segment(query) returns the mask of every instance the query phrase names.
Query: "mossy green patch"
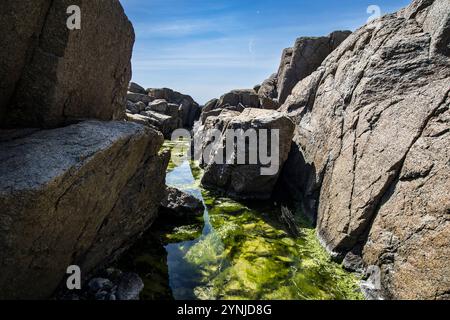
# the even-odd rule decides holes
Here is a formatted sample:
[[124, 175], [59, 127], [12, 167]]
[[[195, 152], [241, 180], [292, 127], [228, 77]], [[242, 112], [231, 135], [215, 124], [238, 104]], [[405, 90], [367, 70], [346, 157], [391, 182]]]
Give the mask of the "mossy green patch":
[[[181, 226], [155, 225], [156, 230], [150, 232], [153, 238], [159, 238], [151, 244], [159, 249], [152, 248], [149, 242], [134, 249], [134, 256], [128, 258], [128, 266], [132, 265], [144, 279], [146, 286], [143, 297], [150, 299], [163, 296], [169, 292], [177, 299], [363, 299], [358, 287], [359, 279], [354, 275], [344, 271], [340, 265], [332, 261], [325, 249], [321, 246], [316, 236], [315, 231], [299, 212], [294, 215], [301, 235], [293, 238], [288, 229], [280, 220], [280, 208], [269, 202], [245, 203], [229, 199], [218, 193], [201, 189], [200, 182], [203, 173], [196, 162], [184, 162], [181, 166], [174, 163], [169, 168], [170, 173], [168, 180], [177, 187], [202, 198], [207, 208], [204, 220], [197, 223]], [[174, 144], [170, 142], [165, 146], [172, 149]], [[159, 258], [153, 255], [160, 254]]]

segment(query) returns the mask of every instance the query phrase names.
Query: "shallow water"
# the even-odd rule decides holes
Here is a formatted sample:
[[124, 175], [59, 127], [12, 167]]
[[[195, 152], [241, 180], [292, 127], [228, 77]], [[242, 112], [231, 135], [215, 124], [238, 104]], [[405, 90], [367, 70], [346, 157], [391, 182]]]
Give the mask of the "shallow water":
[[166, 181], [168, 185], [184, 190], [203, 200], [206, 207], [203, 217], [182, 223], [177, 226], [161, 218], [155, 224], [121, 261], [119, 266], [124, 270], [138, 272], [145, 282], [145, 288], [141, 298], [146, 299], [362, 299], [358, 286], [358, 280], [355, 276], [343, 270], [339, 264], [332, 262], [329, 256], [320, 245], [315, 235], [315, 231], [298, 214], [296, 218], [299, 226], [300, 236], [292, 237], [279, 218], [280, 210], [271, 202], [241, 203], [201, 189], [199, 185], [201, 171], [196, 166], [186, 161], [178, 166], [171, 164]]

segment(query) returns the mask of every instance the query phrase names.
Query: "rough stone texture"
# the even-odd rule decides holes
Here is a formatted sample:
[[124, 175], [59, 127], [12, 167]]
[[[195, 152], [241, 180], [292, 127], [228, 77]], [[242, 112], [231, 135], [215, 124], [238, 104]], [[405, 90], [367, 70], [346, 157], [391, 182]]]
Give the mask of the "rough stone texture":
[[150, 117], [139, 114], [126, 113], [127, 121], [137, 123], [151, 128], [152, 129], [159, 131], [162, 131], [152, 123], [154, 123], [154, 121]]
[[144, 284], [142, 279], [135, 273], [125, 273], [121, 278], [119, 283], [117, 287], [116, 295], [118, 300], [122, 300], [126, 301], [133, 300], [139, 300], [140, 293], [144, 288]]
[[139, 115], [145, 116], [148, 122], [155, 127], [160, 131], [161, 131], [166, 139], [170, 139], [173, 131], [179, 128], [179, 117], [175, 118], [164, 114], [151, 111], [144, 111]]
[[148, 95], [155, 99], [163, 99], [170, 103], [179, 105], [182, 111], [183, 126], [186, 128], [192, 128], [194, 124], [200, 117], [201, 109], [198, 103], [194, 101], [191, 96], [182, 94], [171, 89], [165, 88], [160, 89], [147, 89]]
[[329, 54], [335, 50], [351, 33], [350, 31], [336, 31], [325, 37], [301, 37], [296, 40], [294, 47], [285, 49], [282, 54], [281, 60], [278, 72], [263, 82], [258, 91], [261, 107], [265, 109], [276, 109], [286, 101], [286, 99], [291, 93], [296, 84], [308, 76], [318, 68]]
[[145, 94], [129, 92], [127, 94], [127, 100], [133, 103], [136, 103], [141, 102], [147, 105], [155, 100], [155, 99]]
[[301, 80], [308, 76], [318, 68], [328, 55], [336, 49], [351, 33], [350, 31], [336, 31], [325, 37], [305, 37], [297, 39], [293, 48], [286, 49], [283, 54], [280, 67], [278, 74], [277, 87], [278, 97], [277, 101], [282, 105], [296, 84]]
[[158, 132], [137, 124], [122, 122], [106, 122], [89, 121], [59, 129], [39, 131], [30, 134], [4, 135], [0, 147], [0, 205], [2, 209], [0, 213], [0, 298], [48, 298], [64, 278], [67, 266], [75, 264], [79, 265], [84, 275], [128, 247], [130, 243], [152, 223], [164, 194], [165, 171], [168, 163], [168, 153], [158, 154], [164, 138]]
[[281, 106], [277, 100], [278, 94], [277, 88], [278, 76], [276, 73], [272, 75], [259, 86], [258, 90], [258, 94], [260, 101], [261, 108], [266, 109], [277, 109]]
[[[216, 109], [206, 113], [202, 113], [202, 116], [208, 114], [202, 121], [198, 121], [194, 126], [193, 130], [194, 134], [194, 141], [197, 145], [196, 149], [202, 153], [200, 154], [195, 154], [196, 159], [199, 159], [199, 165], [203, 168], [205, 168], [207, 164], [207, 159], [204, 158], [210, 158], [212, 153], [214, 153], [217, 141], [214, 135], [215, 130], [223, 131], [227, 127], [229, 122], [233, 119], [240, 115], [241, 112], [227, 109]], [[210, 150], [207, 156], [203, 157], [207, 149]]]
[[162, 99], [157, 99], [150, 103], [149, 102], [148, 109], [150, 111], [152, 111], [160, 113], [165, 114], [168, 104], [166, 100]]
[[[245, 150], [239, 150], [233, 149], [232, 156], [226, 163], [222, 164], [213, 161], [208, 162], [202, 181], [204, 185], [217, 188], [234, 197], [259, 199], [270, 198], [271, 194], [279, 176], [282, 167], [288, 156], [294, 129], [293, 121], [277, 111], [248, 108], [236, 116], [237, 112], [225, 110], [219, 116], [207, 118], [204, 128], [213, 127], [222, 131], [222, 136], [217, 144], [211, 149], [213, 154], [226, 150], [227, 140], [227, 135], [225, 130], [232, 130], [243, 129], [245, 133], [250, 129], [255, 129], [259, 137], [259, 129], [279, 130], [279, 145], [278, 154], [271, 155], [274, 157], [278, 156], [278, 162], [277, 171], [271, 175], [262, 175], [261, 168], [268, 166], [262, 164], [259, 157], [256, 164], [250, 164], [248, 160], [248, 156], [251, 151], [258, 152], [258, 146], [246, 139], [245, 146]], [[237, 154], [245, 153], [246, 157], [246, 164], [237, 164]], [[208, 131], [204, 130], [202, 140], [207, 142], [209, 139]], [[271, 141], [272, 145], [277, 142]]]
[[449, 214], [450, 210], [449, 183], [449, 101], [450, 61], [448, 55], [448, 28], [450, 21], [450, 2], [444, 0], [414, 1], [412, 5], [396, 14], [388, 15], [358, 30], [348, 38], [328, 57], [317, 71], [296, 85], [291, 95], [281, 109], [292, 117], [296, 124], [295, 143], [285, 168], [284, 181], [293, 193], [307, 199], [306, 206], [310, 211], [317, 211], [319, 235], [328, 249], [343, 257], [349, 250], [358, 251], [367, 265], [375, 264], [381, 267], [383, 296], [393, 298], [418, 298], [431, 299], [445, 297], [450, 290], [450, 249], [448, 240], [450, 236]]
[[161, 203], [160, 211], [164, 211], [161, 214], [167, 217], [180, 218], [184, 218], [194, 216], [202, 216], [205, 208], [202, 201], [191, 195], [172, 187], [166, 187], [166, 196]]
[[200, 120], [201, 124], [204, 124], [207, 118], [213, 116], [217, 116], [221, 114], [223, 110], [235, 111], [239, 113], [241, 113], [245, 108], [241, 105], [237, 106], [227, 106], [222, 108], [216, 109], [214, 109], [210, 111], [203, 111], [201, 114]]
[[[126, 89], [131, 76], [130, 58], [134, 41], [134, 31], [118, 0], [101, 1], [79, 0], [64, 0], [58, 1], [44, 0], [28, 1], [4, 0], [0, 10], [0, 45], [2, 49], [0, 55], [0, 127], [28, 126], [33, 127], [54, 127], [79, 119], [94, 118], [104, 120], [123, 119], [125, 114], [125, 99]], [[71, 5], [79, 5], [82, 11], [82, 29], [70, 31], [66, 25], [68, 17], [66, 10]]]
[[158, 99], [149, 104], [146, 110], [155, 112], [166, 115], [171, 117], [177, 121], [176, 128], [182, 128], [183, 126], [183, 113], [182, 109], [179, 105], [171, 103], [167, 103], [166, 101], [162, 99]]
[[[9, 0], [5, 0], [0, 7], [0, 106], [0, 124], [4, 123], [7, 107], [14, 93], [15, 88], [21, 77], [24, 66], [31, 59], [33, 51], [32, 48], [37, 46], [41, 30], [45, 20], [46, 15], [52, 0], [25, 0], [19, 1]], [[24, 19], [24, 13], [26, 13], [26, 19]]]
[[[220, 114], [222, 109], [235, 110], [241, 112], [246, 108], [260, 108], [262, 101], [260, 97], [257, 92], [253, 89], [237, 89], [229, 92], [221, 96], [220, 99], [213, 99], [206, 103], [206, 105], [202, 108], [200, 118], [203, 125], [207, 117]], [[277, 109], [275, 108], [269, 108], [272, 109]]]

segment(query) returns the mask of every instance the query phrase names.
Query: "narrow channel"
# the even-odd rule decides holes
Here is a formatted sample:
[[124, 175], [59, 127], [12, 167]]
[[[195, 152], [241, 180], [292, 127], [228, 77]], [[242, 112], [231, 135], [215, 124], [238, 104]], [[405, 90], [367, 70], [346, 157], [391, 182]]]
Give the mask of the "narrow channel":
[[170, 164], [166, 180], [167, 185], [191, 194], [202, 200], [206, 207], [203, 217], [175, 223], [161, 217], [144, 236], [125, 256], [120, 263], [120, 268], [138, 273], [144, 280], [145, 286], [142, 299], [278, 299], [362, 299], [358, 284], [359, 279], [353, 274], [347, 272], [338, 264], [333, 261], [317, 240], [314, 229], [296, 213], [296, 222], [300, 227], [300, 235], [296, 237], [290, 235], [289, 229], [280, 221], [280, 208], [272, 202], [242, 203], [204, 189], [200, 185], [202, 170], [193, 163], [185, 161], [180, 165]]

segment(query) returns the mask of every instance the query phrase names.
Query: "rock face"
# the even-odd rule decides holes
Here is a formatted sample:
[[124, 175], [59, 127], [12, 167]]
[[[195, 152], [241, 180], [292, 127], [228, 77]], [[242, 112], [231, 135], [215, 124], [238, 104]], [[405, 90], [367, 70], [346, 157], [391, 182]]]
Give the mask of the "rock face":
[[49, 298], [65, 276], [67, 267], [74, 264], [81, 267], [83, 275], [121, 252], [142, 232], [152, 223], [156, 216], [159, 204], [164, 195], [165, 173], [168, 162], [168, 153], [158, 154], [164, 139], [160, 133], [140, 125], [124, 122], [106, 122], [88, 121], [62, 128], [17, 134], [9, 133], [2, 136], [0, 147], [0, 206], [2, 210], [0, 216], [0, 298]]
[[282, 55], [278, 73], [274, 74], [268, 79], [263, 82], [258, 91], [261, 101], [262, 108], [267, 109], [276, 109], [283, 104], [292, 91], [295, 85], [316, 70], [330, 53], [334, 51], [351, 33], [350, 31], [336, 31], [325, 37], [303, 37], [296, 40], [294, 47], [285, 49]]
[[[101, 1], [75, 0], [52, 1], [48, 0], [4, 0], [0, 9], [0, 87], [0, 127], [55, 127], [81, 119], [93, 118], [104, 120], [123, 119], [125, 114], [124, 106], [126, 89], [131, 76], [130, 58], [134, 41], [134, 31], [118, 0]], [[82, 30], [69, 30], [66, 25], [69, 15], [65, 13], [70, 5], [78, 5], [82, 12]]]
[[[209, 141], [208, 127], [222, 131], [219, 143], [214, 144], [211, 153], [216, 158], [208, 160], [202, 181], [203, 185], [220, 189], [234, 197], [259, 199], [270, 198], [280, 172], [289, 152], [294, 129], [294, 125], [290, 119], [277, 111], [247, 108], [240, 115], [237, 111], [224, 110], [219, 116], [207, 118], [202, 133], [202, 141]], [[267, 139], [272, 147], [278, 146], [278, 150], [272, 149], [272, 157], [271, 164], [263, 163], [261, 153], [267, 154], [267, 145], [263, 143], [261, 130], [265, 130], [266, 137], [279, 130], [278, 141], [275, 137]], [[242, 139], [243, 143], [237, 145], [233, 137], [228, 134], [228, 129], [236, 133], [240, 130], [245, 134], [249, 134], [253, 129], [255, 140], [250, 135], [246, 138], [243, 134], [238, 139]], [[272, 164], [273, 166], [269, 173], [264, 173], [264, 168], [268, 169]], [[222, 164], [217, 162], [217, 158], [222, 160]], [[245, 156], [242, 161], [239, 160], [241, 156]], [[230, 154], [227, 159], [226, 153]], [[256, 157], [252, 160], [252, 155]]]
[[381, 270], [382, 295], [389, 298], [409, 299], [413, 298], [432, 299], [447, 298], [450, 291], [450, 248], [448, 242], [450, 235], [449, 213], [450, 209], [449, 185], [450, 177], [449, 156], [450, 130], [449, 97], [450, 67], [449, 39], [450, 29], [450, 3], [446, 0], [416, 0], [407, 8], [395, 14], [391, 14], [361, 28], [345, 40], [324, 62], [318, 70], [297, 84], [281, 109], [292, 117], [296, 125], [294, 145], [284, 171], [284, 181], [293, 194], [306, 201], [306, 209], [317, 213], [318, 232], [326, 247], [342, 257], [349, 252], [362, 256], [365, 265], [377, 265]]

